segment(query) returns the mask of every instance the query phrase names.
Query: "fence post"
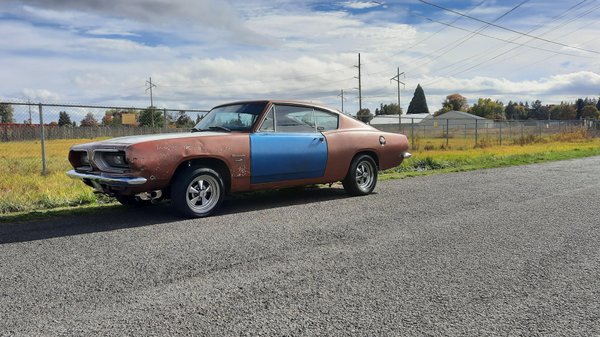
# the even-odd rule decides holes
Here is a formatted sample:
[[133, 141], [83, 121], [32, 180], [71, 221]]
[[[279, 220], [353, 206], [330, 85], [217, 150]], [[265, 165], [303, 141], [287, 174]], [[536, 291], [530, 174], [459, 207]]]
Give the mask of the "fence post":
[[449, 145], [449, 119], [446, 119], [446, 147], [450, 146]]
[[414, 118], [411, 118], [411, 145], [412, 143], [411, 148], [412, 149], [414, 149]]
[[500, 130], [499, 129], [500, 137], [500, 146], [502, 146], [502, 123], [504, 122], [499, 122]]
[[163, 111], [164, 119], [164, 128], [167, 128], [168, 126], [167, 111], [165, 107]]
[[476, 125], [475, 132], [475, 146], [479, 145], [478, 144], [478, 121], [479, 120], [475, 119], [475, 127]]
[[521, 143], [523, 143], [524, 139], [524, 126], [522, 121], [520, 122], [521, 128]]
[[46, 175], [47, 171], [46, 164], [45, 141], [45, 130], [43, 118], [43, 114], [42, 103], [38, 104], [39, 112], [39, 117], [41, 129], [41, 140], [42, 160], [42, 175]]

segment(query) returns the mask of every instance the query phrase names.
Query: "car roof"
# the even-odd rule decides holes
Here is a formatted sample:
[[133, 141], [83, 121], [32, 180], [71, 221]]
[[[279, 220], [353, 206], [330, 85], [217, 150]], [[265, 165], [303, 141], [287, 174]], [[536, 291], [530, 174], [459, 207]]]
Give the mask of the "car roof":
[[247, 100], [243, 101], [238, 101], [226, 103], [215, 106], [215, 108], [218, 107], [237, 104], [258, 103], [286, 104], [293, 105], [297, 105], [308, 106], [317, 108], [340, 114], [342, 114], [335, 109], [321, 105], [309, 102], [302, 101], [288, 100]]

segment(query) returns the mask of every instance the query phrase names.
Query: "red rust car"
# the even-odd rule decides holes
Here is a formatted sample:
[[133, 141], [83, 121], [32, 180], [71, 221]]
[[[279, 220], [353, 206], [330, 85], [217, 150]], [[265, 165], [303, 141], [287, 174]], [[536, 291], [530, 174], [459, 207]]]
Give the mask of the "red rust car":
[[128, 205], [143, 203], [168, 197], [175, 209], [188, 217], [202, 217], [210, 215], [218, 208], [226, 194], [239, 192], [338, 182], [342, 182], [346, 191], [353, 195], [366, 195], [373, 191], [377, 181], [378, 171], [395, 167], [409, 156], [407, 136], [383, 132], [332, 109], [312, 104], [287, 101], [248, 101], [224, 104], [213, 108], [189, 133], [132, 136], [73, 146], [69, 154], [69, 160], [74, 169], [68, 172], [68, 176], [81, 180], [98, 191], [115, 197], [120, 203]]

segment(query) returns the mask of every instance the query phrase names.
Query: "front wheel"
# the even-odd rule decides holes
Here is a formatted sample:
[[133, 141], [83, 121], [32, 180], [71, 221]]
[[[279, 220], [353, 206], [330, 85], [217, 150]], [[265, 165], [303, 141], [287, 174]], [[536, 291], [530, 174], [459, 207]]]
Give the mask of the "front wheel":
[[187, 217], [205, 217], [210, 215], [219, 207], [223, 200], [225, 194], [223, 180], [218, 172], [209, 168], [199, 167], [201, 168], [191, 168], [184, 171], [176, 177], [171, 189], [171, 200], [175, 209]]
[[360, 155], [353, 159], [347, 175], [343, 182], [344, 189], [351, 195], [366, 195], [372, 193], [377, 183], [378, 172], [376, 163], [370, 155]]

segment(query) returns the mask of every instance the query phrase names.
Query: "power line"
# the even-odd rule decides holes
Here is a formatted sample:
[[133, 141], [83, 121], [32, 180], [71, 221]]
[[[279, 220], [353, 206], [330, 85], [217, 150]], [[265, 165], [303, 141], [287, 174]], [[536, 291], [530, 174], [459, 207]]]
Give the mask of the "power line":
[[[436, 52], [444, 50], [444, 51], [435, 57], [426, 62], [420, 64], [420, 65], [412, 67], [407, 71], [411, 72], [428, 64], [440, 58], [451, 51], [457, 48], [475, 36], [477, 34], [474, 32], [470, 32], [470, 33], [459, 39], [453, 42], [448, 44], [442, 48], [436, 50]], [[496, 22], [517, 9], [530, 0], [525, 0], [523, 1], [493, 20], [493, 22]], [[486, 25], [477, 29], [477, 32], [480, 32], [488, 28], [491, 25]]]
[[[492, 57], [454, 73], [449, 76], [456, 76], [465, 73], [478, 67], [486, 63], [494, 60], [507, 54], [512, 51], [521, 47], [521, 44], [518, 45]], [[596, 6], [596, 7], [586, 10], [586, 12], [577, 14], [576, 16], [568, 20], [564, 23], [560, 24], [553, 28], [542, 33], [542, 36], [554, 31], [579, 18], [589, 14], [599, 8], [600, 6]], [[569, 12], [588, 0], [584, 0], [570, 7], [560, 14], [550, 19], [551, 20], [555, 20], [565, 16]], [[585, 57], [580, 55], [573, 55], [551, 50], [552, 55], [551, 57], [558, 55], [566, 55], [570, 56]], [[537, 30], [543, 26], [541, 23], [534, 28], [528, 31], [528, 33]], [[483, 55], [488, 55], [486, 50], [474, 58], [479, 58]], [[522, 37], [519, 35], [510, 41], [514, 41]], [[453, 66], [465, 60], [464, 59], [449, 66]], [[544, 59], [540, 61], [547, 61], [550, 57]], [[424, 85], [430, 85], [433, 82], [429, 82]], [[530, 38], [527, 42], [535, 40]], [[531, 45], [526, 47], [532, 47]], [[474, 57], [468, 58], [471, 59]]]
[[592, 56], [585, 56], [581, 55], [558, 52], [557, 51], [528, 45], [526, 43], [522, 43], [514, 42], [514, 40], [508, 40], [481, 33], [477, 31], [473, 31], [460, 27], [441, 22], [427, 17], [422, 17], [432, 22], [438, 23], [444, 25], [460, 30], [468, 32], [472, 32], [471, 33], [507, 43], [525, 47], [543, 51], [560, 54], [569, 56], [587, 58], [592, 58]]
[[[478, 59], [480, 59], [489, 55], [489, 52], [494, 51], [497, 47], [491, 47], [477, 55], [471, 56], [457, 61], [449, 65], [444, 67], [445, 72], [450, 68], [454, 67], [458, 65], [458, 68], [465, 66], [465, 61], [472, 62]], [[549, 19], [548, 21], [554, 21], [564, 16], [569, 12], [574, 9], [578, 7], [589, 0], [583, 0], [578, 3], [572, 6], [564, 11], [560, 14]], [[539, 29], [545, 24], [541, 23], [526, 33], [530, 33]], [[506, 51], [502, 55], [506, 54], [521, 47], [519, 44]], [[510, 40], [511, 42], [519, 39], [523, 36], [517, 35]], [[545, 32], [541, 36], [548, 34], [551, 31], [558, 29], [557, 27]], [[478, 64], [479, 65], [490, 61], [496, 59], [492, 58], [487, 60], [482, 63]], [[562, 24], [563, 26], [576, 18], [574, 18]], [[551, 52], [556, 55], [556, 50]], [[534, 39], [530, 39], [526, 42], [532, 41]]]
[[424, 0], [417, 0], [428, 5], [465, 17], [475, 21], [481, 22], [494, 27], [511, 32], [538, 40], [568, 48], [574, 49], [596, 54], [600, 54], [600, 52], [577, 47], [546, 39], [536, 36], [525, 33], [499, 25], [483, 20], [474, 17], [436, 4], [434, 4]]

